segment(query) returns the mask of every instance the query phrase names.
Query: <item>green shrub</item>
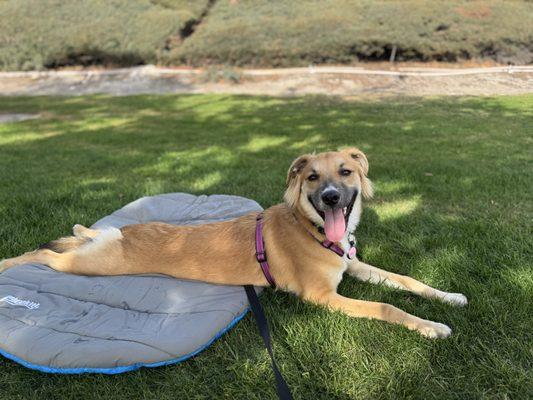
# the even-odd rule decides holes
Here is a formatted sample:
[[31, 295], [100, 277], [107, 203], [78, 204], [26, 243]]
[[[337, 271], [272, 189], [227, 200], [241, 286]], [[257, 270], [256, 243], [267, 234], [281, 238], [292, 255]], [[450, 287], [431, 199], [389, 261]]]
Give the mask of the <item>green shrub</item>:
[[[533, 2], [514, 0], [473, 1], [385, 0], [276, 0], [270, 1], [244, 0], [0, 0], [0, 70], [27, 70], [75, 64], [96, 64], [129, 65], [156, 62], [174, 65], [185, 63], [193, 65], [214, 64], [261, 66], [290, 66], [314, 63], [349, 63], [359, 60], [388, 60], [395, 48], [396, 60], [437, 60], [450, 61], [473, 58], [490, 58], [498, 61], [523, 64], [533, 62]], [[208, 15], [196, 26], [206, 11]]]
[[[111, 63], [121, 65], [128, 65], [154, 61], [167, 44], [168, 38], [179, 33], [188, 20], [198, 15], [202, 2], [189, 1], [107, 0], [8, 0], [0, 2], [0, 69], [9, 70], [28, 70], [67, 64]], [[188, 8], [188, 4], [195, 5]]]
[[[175, 10], [179, 12], [183, 15], [195, 20], [199, 18], [206, 8], [210, 0], [151, 0], [151, 3], [159, 5], [163, 7]], [[183, 20], [187, 20], [184, 17]]]
[[241, 65], [274, 66], [306, 65], [310, 63], [348, 63], [359, 60], [388, 60], [396, 45], [396, 60], [435, 60], [452, 61], [471, 58], [489, 58], [502, 62], [533, 63], [533, 3], [524, 1], [437, 1], [415, 0], [398, 1], [376, 0], [299, 0], [295, 1], [219, 0], [196, 32], [171, 52], [170, 62], [184, 62], [195, 65], [206, 63]]
[[[180, 29], [187, 29], [187, 26], [193, 26], [198, 22], [204, 12], [208, 11], [210, 2], [210, 0], [151, 0], [151, 2], [165, 8], [174, 10], [177, 14], [182, 22]], [[173, 43], [180, 43], [179, 37]], [[186, 33], [190, 34], [191, 32]]]

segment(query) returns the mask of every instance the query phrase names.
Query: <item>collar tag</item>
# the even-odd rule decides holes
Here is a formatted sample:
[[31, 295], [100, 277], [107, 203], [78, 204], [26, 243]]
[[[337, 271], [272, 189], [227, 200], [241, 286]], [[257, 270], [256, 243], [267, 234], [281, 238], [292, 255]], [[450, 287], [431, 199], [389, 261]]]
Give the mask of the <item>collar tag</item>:
[[355, 246], [352, 246], [349, 250], [347, 256], [350, 260], [351, 259], [355, 258], [357, 251]]

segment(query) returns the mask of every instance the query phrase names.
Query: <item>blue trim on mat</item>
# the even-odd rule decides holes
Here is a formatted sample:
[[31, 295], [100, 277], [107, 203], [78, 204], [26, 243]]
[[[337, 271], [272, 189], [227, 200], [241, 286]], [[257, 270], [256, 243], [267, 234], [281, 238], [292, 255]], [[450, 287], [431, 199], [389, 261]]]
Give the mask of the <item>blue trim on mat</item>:
[[159, 362], [149, 363], [137, 363], [132, 365], [122, 366], [111, 368], [55, 368], [31, 363], [24, 360], [3, 350], [0, 347], [0, 354], [5, 357], [28, 368], [46, 373], [65, 374], [99, 373], [106, 374], [116, 374], [133, 371], [143, 367], [147, 367], [151, 368], [179, 363], [193, 357], [207, 348], [231, 329], [245, 316], [250, 309], [248, 306], [243, 312], [236, 317], [224, 328], [219, 332], [205, 344], [196, 350], [188, 354], [182, 356], [178, 358]]

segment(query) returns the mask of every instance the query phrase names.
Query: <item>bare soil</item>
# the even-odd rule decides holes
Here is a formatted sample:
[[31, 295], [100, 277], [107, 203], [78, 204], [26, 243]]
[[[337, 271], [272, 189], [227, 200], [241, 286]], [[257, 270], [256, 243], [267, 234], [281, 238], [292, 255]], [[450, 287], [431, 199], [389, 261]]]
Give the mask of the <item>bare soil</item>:
[[533, 93], [533, 66], [498, 66], [490, 63], [483, 65], [428, 63], [389, 64], [385, 63], [371, 63], [356, 67], [336, 66], [325, 66], [302, 68], [272, 69], [233, 69], [217, 68], [201, 69], [179, 68], [163, 68], [150, 65], [123, 69], [71, 69], [37, 72], [0, 72], [0, 95], [6, 96], [25, 95], [61, 95], [74, 96], [100, 93], [116, 96], [144, 94], [193, 93], [219, 93], [282, 96], [313, 94], [366, 97], [409, 96], [482, 96]]

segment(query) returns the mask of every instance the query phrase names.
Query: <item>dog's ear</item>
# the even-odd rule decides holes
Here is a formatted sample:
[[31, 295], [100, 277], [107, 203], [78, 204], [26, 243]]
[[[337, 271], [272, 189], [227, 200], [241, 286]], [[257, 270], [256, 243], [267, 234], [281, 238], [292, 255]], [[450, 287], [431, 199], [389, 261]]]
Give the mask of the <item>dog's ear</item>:
[[364, 198], [368, 199], [373, 197], [373, 187], [372, 183], [368, 177], [369, 165], [368, 160], [366, 156], [362, 151], [355, 147], [353, 147], [344, 150], [350, 157], [358, 162], [360, 166], [358, 172], [360, 176], [361, 184], [361, 191]]
[[284, 195], [284, 199], [287, 204], [293, 209], [297, 204], [299, 199], [301, 182], [301, 173], [303, 169], [309, 162], [311, 155], [307, 154], [300, 156], [294, 160], [289, 169], [287, 174], [286, 183], [286, 190]]

